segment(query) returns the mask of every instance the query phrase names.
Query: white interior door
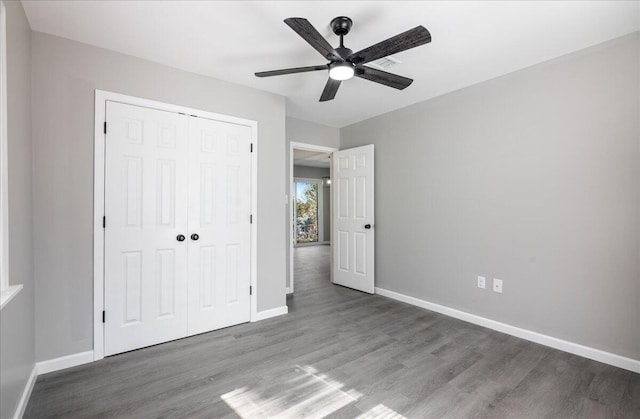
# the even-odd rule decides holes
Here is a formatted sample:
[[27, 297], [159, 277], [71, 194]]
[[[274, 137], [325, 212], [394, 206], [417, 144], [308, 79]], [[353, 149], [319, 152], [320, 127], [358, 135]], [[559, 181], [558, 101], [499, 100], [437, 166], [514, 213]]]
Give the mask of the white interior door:
[[190, 118], [189, 219], [189, 317], [188, 331], [189, 335], [250, 321], [250, 238], [251, 178], [251, 131], [250, 127], [200, 118]]
[[108, 101], [106, 105], [108, 132], [106, 140], [105, 187], [105, 211], [107, 226], [105, 230], [105, 305], [106, 316], [105, 331], [105, 356], [183, 337], [187, 331], [187, 241], [177, 241], [178, 234], [187, 235], [187, 192], [188, 116]]
[[374, 293], [374, 145], [367, 145], [333, 153], [332, 174], [332, 225], [333, 279], [334, 283], [369, 293]]

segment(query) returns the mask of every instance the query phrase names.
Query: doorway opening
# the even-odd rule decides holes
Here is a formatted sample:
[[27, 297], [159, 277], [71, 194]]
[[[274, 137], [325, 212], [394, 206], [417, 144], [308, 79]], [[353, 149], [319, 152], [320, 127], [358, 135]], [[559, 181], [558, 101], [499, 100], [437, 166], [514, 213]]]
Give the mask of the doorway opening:
[[290, 252], [289, 277], [287, 285], [287, 294], [293, 293], [295, 280], [300, 278], [301, 273], [309, 270], [312, 266], [323, 271], [330, 271], [331, 265], [330, 259], [331, 231], [331, 154], [337, 149], [300, 143], [291, 143], [290, 150], [290, 218], [289, 222], [290, 238]]

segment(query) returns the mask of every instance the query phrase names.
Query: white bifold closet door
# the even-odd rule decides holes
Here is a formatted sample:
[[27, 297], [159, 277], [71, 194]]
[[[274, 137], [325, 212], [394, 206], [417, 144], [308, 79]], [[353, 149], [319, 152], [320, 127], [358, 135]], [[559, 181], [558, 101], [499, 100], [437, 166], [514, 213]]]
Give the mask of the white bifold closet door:
[[249, 127], [108, 101], [106, 105], [107, 125], [105, 175], [105, 355], [110, 355], [248, 321], [250, 314], [250, 186], [251, 160], [249, 151], [251, 136]]
[[251, 171], [250, 146], [251, 133], [249, 127], [200, 118], [190, 118], [189, 165], [189, 234], [199, 234], [199, 240], [189, 239], [189, 269], [188, 334], [195, 334], [250, 321], [250, 203], [251, 190], [250, 175]]

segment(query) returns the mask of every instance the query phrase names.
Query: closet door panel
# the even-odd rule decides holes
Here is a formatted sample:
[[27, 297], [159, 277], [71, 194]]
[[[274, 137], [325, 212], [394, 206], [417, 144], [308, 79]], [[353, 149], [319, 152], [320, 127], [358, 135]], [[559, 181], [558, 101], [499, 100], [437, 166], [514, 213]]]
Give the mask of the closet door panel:
[[[251, 155], [250, 151], [251, 127], [201, 118], [189, 118], [189, 317], [188, 334], [195, 334], [250, 321], [250, 219], [251, 197]], [[192, 234], [199, 235], [196, 241]]]
[[105, 231], [105, 356], [183, 337], [187, 334], [187, 282], [188, 243], [176, 241], [179, 234], [186, 234], [188, 213], [188, 168], [188, 118], [183, 115], [130, 105], [106, 101], [106, 118], [107, 122], [105, 176], [105, 213], [107, 224]]

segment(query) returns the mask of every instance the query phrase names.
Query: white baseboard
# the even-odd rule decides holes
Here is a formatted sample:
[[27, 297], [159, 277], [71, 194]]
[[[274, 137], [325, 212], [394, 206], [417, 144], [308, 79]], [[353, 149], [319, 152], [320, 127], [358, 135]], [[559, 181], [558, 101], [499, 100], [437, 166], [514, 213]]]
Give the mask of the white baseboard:
[[567, 341], [493, 320], [482, 317], [417, 298], [384, 289], [376, 287], [375, 290], [376, 294], [413, 305], [471, 323], [557, 349], [614, 366], [635, 372], [640, 374], [640, 360], [636, 360], [572, 342]]
[[283, 315], [288, 313], [288, 306], [282, 306], [276, 308], [263, 311], [257, 312], [255, 318], [252, 319], [252, 322], [260, 321], [263, 320], [278, 316]]
[[37, 371], [38, 375], [44, 374], [92, 362], [94, 361], [94, 352], [92, 351], [83, 352], [74, 354], [36, 363]]
[[24, 389], [14, 414], [14, 419], [21, 419], [24, 414], [33, 389], [37, 378], [37, 367], [38, 366], [34, 365]]

